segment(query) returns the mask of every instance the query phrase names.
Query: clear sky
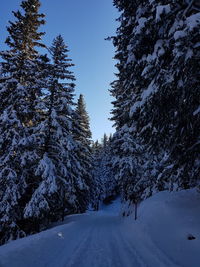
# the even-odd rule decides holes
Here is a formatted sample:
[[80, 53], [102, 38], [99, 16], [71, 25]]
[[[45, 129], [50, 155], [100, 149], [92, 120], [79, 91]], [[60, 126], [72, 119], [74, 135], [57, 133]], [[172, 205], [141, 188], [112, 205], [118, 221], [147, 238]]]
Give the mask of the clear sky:
[[[85, 97], [87, 108], [91, 121], [91, 128], [94, 140], [99, 139], [106, 133], [108, 134], [114, 132], [112, 125], [114, 123], [109, 121], [112, 100], [108, 91], [110, 84], [115, 78], [113, 73], [115, 72], [113, 56], [114, 56], [114, 49], [111, 42], [103, 40], [105, 38], [114, 35], [117, 25], [115, 20], [118, 16], [117, 12], [112, 4], [112, 0], [41, 0], [42, 6], [41, 11], [46, 14], [46, 26], [40, 30], [44, 30], [46, 34], [43, 40], [46, 45], [51, 45], [52, 39], [61, 33], [69, 47], [70, 51], [69, 55], [72, 59], [75, 66], [73, 70], [77, 79], [76, 84], [76, 95], [82, 93]], [[16, 11], [19, 7], [21, 0], [8, 0], [3, 2], [1, 6], [0, 27], [1, 31], [0, 38], [0, 50], [5, 49], [4, 42], [7, 35], [6, 28], [8, 24], [8, 20], [13, 20], [12, 11]]]

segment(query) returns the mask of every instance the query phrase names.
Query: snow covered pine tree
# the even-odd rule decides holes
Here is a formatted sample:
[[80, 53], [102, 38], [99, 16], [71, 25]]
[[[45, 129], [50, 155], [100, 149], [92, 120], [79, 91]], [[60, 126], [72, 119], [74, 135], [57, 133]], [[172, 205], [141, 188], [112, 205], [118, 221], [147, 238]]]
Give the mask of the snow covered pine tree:
[[11, 49], [0, 53], [3, 60], [1, 63], [0, 94], [1, 101], [0, 110], [0, 204], [0, 243], [3, 243], [9, 239], [14, 239], [25, 234], [23, 230], [24, 226], [23, 221], [23, 211], [26, 204], [26, 200], [30, 188], [30, 184], [35, 182], [34, 166], [39, 157], [35, 147], [35, 137], [33, 133], [34, 126], [37, 122], [37, 115], [36, 108], [38, 99], [37, 96], [40, 95], [40, 89], [37, 85], [39, 69], [38, 63], [39, 55], [35, 47], [44, 47], [40, 40], [44, 33], [38, 32], [39, 26], [44, 24], [44, 15], [38, 13], [40, 5], [39, 0], [22, 1], [21, 6], [24, 12], [18, 11], [13, 13], [16, 19], [15, 23], [10, 21], [7, 29], [9, 34], [6, 43]]
[[112, 143], [112, 135], [108, 138], [106, 134], [105, 133], [101, 143], [99, 145], [98, 141], [94, 143], [93, 147], [94, 167], [93, 174], [97, 187], [97, 195], [99, 200], [103, 200], [106, 203], [110, 202], [110, 200], [111, 200], [117, 196], [118, 192], [118, 183], [114, 176], [113, 172], [112, 163], [113, 158]]
[[73, 66], [68, 56], [69, 51], [61, 35], [55, 38], [50, 49], [52, 55], [53, 61], [52, 65], [50, 67], [49, 79], [47, 87], [48, 92], [44, 98], [44, 119], [38, 127], [43, 135], [43, 146], [41, 158], [36, 169], [36, 173], [41, 179], [40, 183], [34, 193], [31, 199], [25, 209], [25, 217], [38, 222], [42, 227], [46, 226], [50, 221], [63, 220], [65, 214], [74, 213], [78, 211], [77, 203], [76, 182], [80, 175], [78, 157], [76, 151], [77, 145], [72, 135], [73, 120], [72, 122], [73, 109], [74, 85], [73, 81], [75, 80], [73, 73], [68, 69]]
[[[157, 0], [147, 1], [129, 1], [117, 0], [113, 2], [121, 13], [119, 20], [120, 25], [117, 31], [117, 36], [112, 39], [116, 50], [117, 67], [119, 71], [116, 81], [112, 83], [111, 93], [115, 97], [113, 115], [117, 129], [115, 143], [123, 161], [123, 150], [118, 145], [121, 140], [123, 129], [128, 128], [133, 140], [138, 144], [145, 153], [140, 162], [148, 158], [149, 164], [142, 164], [142, 179], [139, 184], [145, 183], [149, 190], [143, 186], [144, 190], [150, 192], [153, 188], [159, 190], [168, 189], [172, 190], [192, 187], [199, 184], [199, 137], [200, 115], [199, 109], [200, 103], [199, 87], [200, 81], [199, 45], [200, 29], [200, 12], [199, 1], [164, 1]], [[154, 172], [155, 162], [163, 163]], [[149, 172], [151, 182], [145, 182]], [[119, 141], [116, 140], [118, 135]]]
[[73, 136], [77, 144], [77, 148], [76, 152], [78, 157], [81, 173], [81, 177], [76, 180], [76, 186], [78, 205], [78, 212], [84, 212], [87, 208], [90, 203], [95, 201], [96, 197], [94, 193], [96, 189], [92, 175], [92, 169], [93, 163], [91, 147], [91, 139], [92, 135], [90, 129], [89, 117], [86, 110], [86, 106], [83, 95], [81, 94], [78, 99], [78, 104], [77, 102], [76, 108], [73, 114]]

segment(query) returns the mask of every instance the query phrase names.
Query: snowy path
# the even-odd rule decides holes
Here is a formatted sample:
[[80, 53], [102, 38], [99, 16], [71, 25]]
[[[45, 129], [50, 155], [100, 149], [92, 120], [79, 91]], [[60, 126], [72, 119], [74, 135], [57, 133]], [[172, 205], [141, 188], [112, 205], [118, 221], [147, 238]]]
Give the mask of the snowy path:
[[0, 248], [0, 266], [3, 267], [91, 267], [139, 267], [143, 266], [152, 267], [170, 267], [177, 266], [157, 248], [144, 232], [140, 231], [135, 231], [130, 222], [124, 219], [119, 216], [119, 209], [115, 202], [111, 210], [109, 207], [99, 212], [94, 212], [86, 214], [67, 217], [66, 224], [61, 225], [35, 235], [19, 240], [13, 242]]

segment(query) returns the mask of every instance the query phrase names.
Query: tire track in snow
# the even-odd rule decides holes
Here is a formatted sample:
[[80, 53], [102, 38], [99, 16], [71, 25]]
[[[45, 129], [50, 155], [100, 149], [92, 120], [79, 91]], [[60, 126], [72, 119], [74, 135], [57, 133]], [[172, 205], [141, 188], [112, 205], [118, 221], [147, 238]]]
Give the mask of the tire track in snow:
[[[126, 231], [124, 231], [125, 227], [124, 227], [120, 233], [124, 242], [127, 246], [129, 248], [134, 248], [136, 254], [135, 255], [136, 257], [139, 256], [139, 258], [144, 265], [141, 266], [150, 267], [154, 266], [165, 267], [181, 267], [174, 262], [165, 254], [164, 254], [162, 250], [158, 248], [154, 242], [147, 235], [143, 235], [142, 238], [142, 242], [140, 237], [137, 232], [132, 232], [131, 235]], [[146, 256], [144, 258], [148, 259], [148, 263], [144, 263], [143, 259], [142, 261], [142, 254]], [[136, 248], [136, 244], [138, 244], [139, 249]]]
[[146, 263], [142, 260], [141, 256], [137, 253], [136, 249], [129, 243], [127, 241], [124, 237], [123, 232], [122, 234], [121, 224], [117, 233], [117, 235], [115, 235], [115, 239], [118, 244], [120, 244], [120, 249], [119, 253], [121, 253], [123, 250], [123, 254], [126, 255], [127, 262], [126, 265], [120, 265], [123, 266], [132, 267], [134, 262], [134, 266], [139, 267], [147, 267]]
[[90, 231], [89, 229], [82, 240], [74, 249], [72, 253], [72, 255], [68, 262], [65, 262], [65, 265], [62, 266], [67, 267], [77, 267], [81, 265], [81, 266], [85, 266], [82, 264], [84, 264], [85, 252], [87, 251], [91, 236]]
[[92, 220], [89, 223], [93, 225], [89, 232], [86, 240], [81, 243], [83, 244], [80, 245], [78, 250], [70, 261], [65, 267], [76, 267], [80, 266], [83, 267], [90, 267], [88, 266], [97, 267], [121, 267], [124, 265], [113, 264], [113, 260], [112, 256], [110, 242], [111, 238], [111, 234], [110, 227], [109, 228], [106, 222], [110, 222], [110, 217], [111, 216], [98, 216], [90, 219]]

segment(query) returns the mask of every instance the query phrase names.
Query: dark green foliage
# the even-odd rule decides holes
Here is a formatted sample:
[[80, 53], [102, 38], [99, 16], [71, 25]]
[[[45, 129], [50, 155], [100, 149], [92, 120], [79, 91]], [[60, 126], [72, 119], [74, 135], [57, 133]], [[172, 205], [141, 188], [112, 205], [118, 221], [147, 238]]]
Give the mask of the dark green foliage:
[[91, 133], [90, 128], [89, 117], [86, 110], [86, 106], [83, 95], [79, 95], [78, 102], [76, 108], [73, 114], [73, 137], [77, 144], [77, 150], [76, 152], [79, 160], [81, 172], [81, 180], [76, 185], [78, 194], [77, 195], [78, 202], [79, 212], [84, 212], [88, 206], [91, 201], [95, 198], [94, 193], [94, 189], [95, 185], [92, 176], [92, 164], [91, 141]]
[[93, 149], [94, 165], [93, 174], [94, 180], [96, 184], [96, 200], [95, 205], [99, 204], [97, 202], [101, 200], [106, 201], [104, 202], [109, 201], [117, 196], [119, 192], [118, 188], [118, 184], [117, 177], [114, 176], [113, 162], [115, 158], [114, 159], [113, 146], [113, 140], [111, 135], [109, 139], [105, 133], [100, 144], [97, 140], [93, 145]]
[[79, 175], [77, 157], [74, 151], [77, 146], [72, 137], [72, 116], [73, 112], [72, 107], [74, 104], [73, 100], [74, 92], [74, 84], [71, 82], [75, 80], [72, 72], [68, 69], [73, 65], [68, 57], [68, 50], [63, 39], [60, 35], [54, 40], [50, 50], [52, 54], [53, 62], [49, 67], [48, 82], [45, 88], [49, 91], [43, 99], [43, 107], [44, 113], [43, 118], [37, 127], [41, 133], [42, 146], [41, 157], [35, 170], [36, 174], [42, 178], [30, 201], [27, 205], [25, 211], [25, 218], [33, 218], [36, 220], [46, 220], [47, 216], [49, 221], [62, 219], [65, 214], [72, 212], [72, 202], [76, 201], [74, 195], [75, 193], [74, 184]]
[[[130, 152], [130, 156], [134, 162], [140, 163], [134, 176], [134, 180], [130, 180], [128, 175], [122, 182], [123, 188], [131, 188], [132, 192], [141, 198], [148, 196], [157, 191], [166, 189], [173, 190], [190, 188], [199, 185], [199, 137], [200, 115], [199, 111], [200, 103], [199, 86], [200, 82], [199, 78], [200, 68], [199, 58], [200, 54], [199, 45], [199, 32], [200, 27], [199, 16], [200, 7], [197, 1], [160, 1], [156, 0], [150, 1], [123, 1], [117, 0], [113, 2], [121, 13], [119, 20], [120, 24], [117, 30], [117, 35], [112, 39], [116, 50], [115, 58], [119, 61], [116, 65], [118, 69], [117, 80], [112, 83], [111, 93], [115, 98], [112, 118], [115, 122], [117, 129], [115, 136], [116, 152], [120, 161], [128, 164], [127, 155], [123, 150], [126, 140], [123, 133], [128, 131], [132, 142], [140, 147], [140, 155], [135, 151]], [[118, 162], [118, 174], [122, 171]]]
[[41, 55], [37, 49], [46, 47], [41, 41], [44, 32], [38, 32], [38, 27], [44, 24], [44, 15], [39, 13], [40, 1], [36, 0], [21, 1], [22, 11], [13, 12], [16, 22], [9, 22], [8, 31], [9, 35], [6, 40], [9, 50], [0, 52], [2, 60], [0, 78], [0, 96], [2, 100], [0, 104], [0, 244], [10, 239], [15, 239], [45, 229], [52, 221], [63, 220], [66, 214], [84, 212], [90, 200], [89, 188], [92, 182], [91, 171], [91, 152], [90, 145], [91, 133], [89, 127], [89, 119], [85, 109], [82, 95], [75, 111], [74, 98], [74, 76], [70, 69], [73, 65], [68, 57], [68, 49], [61, 35], [56, 38], [48, 52], [52, 57], [52, 63], [47, 55]]
[[17, 21], [11, 22], [8, 28], [9, 37], [5, 40], [10, 49], [6, 51], [2, 51], [0, 54], [3, 60], [1, 64], [0, 92], [0, 96], [3, 102], [0, 106], [0, 163], [0, 186], [1, 190], [0, 195], [0, 213], [1, 221], [0, 230], [2, 233], [1, 242], [5, 242], [8, 238], [16, 238], [22, 235], [21, 222], [23, 219], [23, 210], [30, 193], [30, 183], [33, 185], [37, 179], [34, 173], [34, 167], [39, 157], [36, 148], [37, 139], [33, 129], [38, 117], [38, 113], [36, 108], [38, 103], [38, 97], [41, 93], [41, 83], [36, 83], [40, 76], [40, 58], [38, 53], [35, 48], [39, 46], [44, 46], [40, 41], [42, 34], [38, 32], [38, 27], [44, 23], [44, 15], [38, 13], [40, 5], [39, 1], [23, 1], [21, 5], [23, 13], [19, 11], [13, 13]]

